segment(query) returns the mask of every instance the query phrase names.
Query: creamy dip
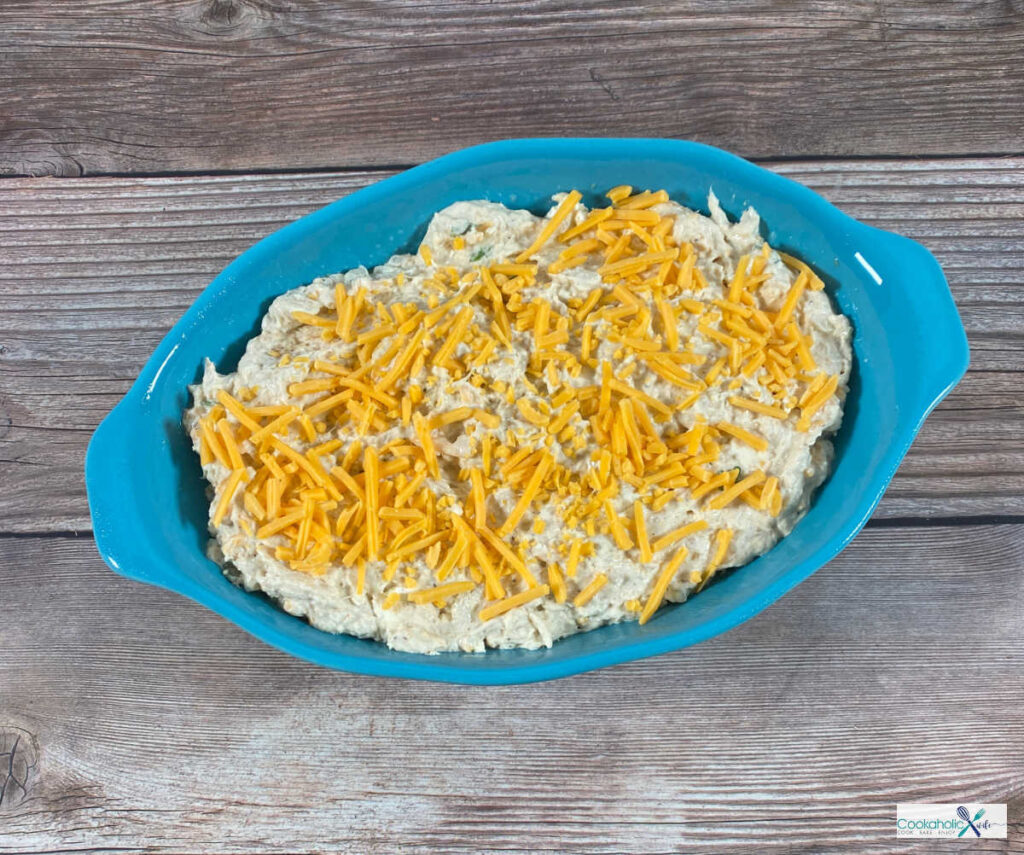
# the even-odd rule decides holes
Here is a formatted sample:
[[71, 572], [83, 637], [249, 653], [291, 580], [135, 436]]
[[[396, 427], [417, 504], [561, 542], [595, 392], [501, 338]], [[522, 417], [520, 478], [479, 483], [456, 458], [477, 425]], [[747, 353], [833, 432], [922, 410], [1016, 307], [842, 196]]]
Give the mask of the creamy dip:
[[235, 583], [268, 595], [321, 630], [377, 639], [398, 650], [426, 652], [548, 646], [563, 636], [621, 620], [650, 619], [662, 602], [682, 602], [723, 569], [747, 564], [791, 530], [829, 469], [852, 361], [850, 323], [834, 310], [813, 270], [764, 244], [755, 210], [730, 223], [712, 193], [707, 217], [653, 193], [615, 187], [606, 208], [587, 209], [577, 193], [557, 195], [546, 218], [486, 201], [456, 202], [433, 216], [417, 255], [396, 255], [381, 266], [322, 277], [275, 299], [233, 373], [221, 375], [208, 360], [184, 420], [211, 486], [211, 554]]

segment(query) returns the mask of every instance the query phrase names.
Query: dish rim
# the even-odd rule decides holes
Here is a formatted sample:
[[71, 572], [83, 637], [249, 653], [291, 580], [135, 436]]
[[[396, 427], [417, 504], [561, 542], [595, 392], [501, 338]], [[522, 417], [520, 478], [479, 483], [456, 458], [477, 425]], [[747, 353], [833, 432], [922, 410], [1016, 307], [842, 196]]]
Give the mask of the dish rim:
[[[962, 378], [970, 361], [966, 335], [940, 267], [925, 247], [911, 239], [861, 223], [806, 186], [716, 147], [688, 141], [645, 138], [530, 138], [486, 143], [462, 149], [375, 182], [279, 228], [244, 251], [215, 277], [161, 341], [124, 397], [96, 428], [86, 454], [86, 483], [96, 545], [104, 561], [118, 574], [182, 593], [272, 646], [315, 664], [355, 673], [476, 685], [505, 685], [555, 679], [691, 646], [727, 631], [756, 615], [830, 561], [852, 540], [869, 519], [928, 414]], [[876, 468], [869, 486], [839, 533], [738, 605], [700, 625], [657, 637], [640, 637], [614, 647], [597, 647], [570, 658], [478, 669], [463, 667], [457, 662], [442, 663], [449, 654], [419, 655], [417, 662], [369, 658], [327, 649], [288, 635], [194, 581], [165, 560], [164, 573], [125, 564], [118, 558], [121, 530], [102, 505], [101, 496], [111, 486], [104, 484], [103, 455], [125, 421], [136, 415], [130, 408], [149, 398], [185, 333], [223, 286], [234, 281], [234, 272], [245, 265], [249, 253], [270, 252], [335, 214], [385, 196], [394, 195], [423, 178], [445, 174], [486, 161], [550, 151], [603, 146], [663, 147], [667, 144], [681, 156], [692, 150], [719, 161], [720, 167], [736, 171], [735, 183], [749, 185], [752, 178], [769, 191], [795, 197], [805, 221], [816, 212], [875, 242], [882, 240], [917, 256], [917, 264], [933, 266], [945, 288], [946, 301], [957, 322], [957, 357], [918, 406], [897, 424], [890, 447]], [[498, 650], [480, 656], [501, 655]]]

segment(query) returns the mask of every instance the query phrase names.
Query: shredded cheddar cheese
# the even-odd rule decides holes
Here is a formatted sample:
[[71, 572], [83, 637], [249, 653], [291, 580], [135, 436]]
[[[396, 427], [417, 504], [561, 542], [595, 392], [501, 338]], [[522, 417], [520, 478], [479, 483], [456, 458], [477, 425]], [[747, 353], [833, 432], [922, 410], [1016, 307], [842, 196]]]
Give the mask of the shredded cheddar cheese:
[[724, 560], [733, 536], [733, 531], [729, 529], [722, 529], [716, 533], [714, 541], [714, 551], [702, 576], [699, 588], [703, 588], [720, 567]]
[[726, 422], [720, 422], [715, 425], [717, 429], [736, 438], [759, 451], [764, 451], [768, 449], [769, 445], [766, 440], [739, 426]]
[[703, 520], [698, 520], [681, 526], [667, 533], [654, 542], [651, 549], [655, 552], [659, 552], [671, 546], [680, 540], [690, 535], [703, 530], [707, 527], [707, 523]]
[[758, 470], [729, 487], [709, 501], [709, 507], [714, 510], [718, 510], [725, 507], [749, 489], [761, 483], [766, 477], [763, 471]]
[[557, 603], [564, 603], [567, 598], [567, 588], [560, 567], [556, 561], [548, 566], [548, 584]]
[[236, 469], [227, 478], [220, 494], [212, 520], [215, 526], [220, 524], [224, 518], [235, 494], [245, 474], [244, 470], [240, 469]]
[[781, 420], [787, 419], [787, 413], [780, 407], [763, 403], [755, 400], [747, 399], [737, 396], [731, 396], [728, 401], [733, 405], [740, 408]]
[[523, 263], [531, 257], [552, 237], [559, 227], [568, 217], [573, 209], [578, 203], [582, 197], [578, 191], [573, 190], [564, 198], [531, 245], [517, 256], [516, 263]]
[[476, 587], [472, 581], [460, 581], [439, 585], [431, 588], [415, 591], [406, 595], [409, 602], [420, 604], [433, 603], [439, 600], [443, 601], [458, 594], [470, 591]]
[[660, 606], [669, 585], [688, 553], [687, 546], [681, 546], [673, 556], [664, 566], [657, 578], [651, 594], [642, 609], [639, 620], [640, 624], [645, 624]]
[[606, 574], [602, 573], [598, 573], [585, 588], [578, 593], [573, 600], [573, 605], [577, 607], [581, 607], [590, 601], [608, 582], [608, 578]]
[[485, 622], [532, 601], [545, 596], [551, 591], [547, 584], [530, 588], [485, 607], [479, 613], [479, 620]]
[[[339, 570], [327, 580], [386, 611], [471, 609], [483, 623], [540, 600], [545, 608], [580, 609], [600, 592], [645, 624], [664, 601], [704, 587], [726, 560], [733, 535], [721, 514], [754, 513], [767, 522], [793, 500], [790, 480], [782, 493], [779, 430], [816, 437], [842, 397], [842, 378], [813, 337], [822, 333], [807, 318], [823, 282], [808, 265], [759, 241], [735, 263], [710, 260], [704, 243], [681, 241], [679, 208], [666, 207], [669, 194], [621, 185], [608, 191], [609, 206], [586, 211], [574, 189], [543, 220], [532, 220], [519, 247], [499, 256], [487, 242], [489, 222], [429, 237], [384, 283], [335, 281], [285, 313], [297, 343], [272, 351], [281, 383], [220, 387], [194, 423], [194, 441], [215, 490], [212, 526], [237, 526], [263, 552], [293, 571], [315, 577]], [[605, 557], [610, 547], [647, 578], [647, 597], [627, 599]], [[421, 283], [423, 299], [388, 300], [386, 288], [408, 284]], [[794, 271], [779, 285], [780, 260]], [[587, 282], [582, 290], [560, 289], [566, 281]]]

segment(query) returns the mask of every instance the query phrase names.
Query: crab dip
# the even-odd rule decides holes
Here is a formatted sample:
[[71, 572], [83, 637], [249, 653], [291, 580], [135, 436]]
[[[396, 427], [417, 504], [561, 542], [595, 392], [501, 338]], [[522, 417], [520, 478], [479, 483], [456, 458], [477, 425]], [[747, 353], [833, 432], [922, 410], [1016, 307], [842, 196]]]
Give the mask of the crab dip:
[[434, 214], [417, 254], [399, 254], [371, 271], [362, 267], [317, 279], [274, 300], [233, 373], [221, 374], [208, 361], [184, 420], [210, 486], [210, 554], [238, 586], [265, 594], [322, 630], [380, 640], [396, 649], [423, 653], [548, 646], [561, 637], [620, 620], [651, 620], [662, 603], [685, 601], [721, 570], [746, 564], [791, 531], [829, 470], [852, 362], [850, 323], [833, 308], [815, 271], [764, 242], [755, 210], [730, 223], [712, 193], [707, 216], [673, 203], [667, 193], [610, 189], [606, 205], [587, 209], [577, 191], [556, 194], [546, 217], [487, 201], [460, 201]]

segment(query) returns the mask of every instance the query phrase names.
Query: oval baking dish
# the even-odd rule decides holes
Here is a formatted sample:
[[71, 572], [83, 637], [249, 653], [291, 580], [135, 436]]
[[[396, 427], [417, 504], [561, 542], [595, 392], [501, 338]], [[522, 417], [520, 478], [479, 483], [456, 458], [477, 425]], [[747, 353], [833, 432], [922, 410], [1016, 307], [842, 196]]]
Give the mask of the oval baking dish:
[[[866, 522], [927, 415], [963, 375], [969, 359], [966, 337], [940, 267], [926, 249], [911, 240], [858, 223], [805, 187], [715, 148], [683, 141], [631, 139], [534, 139], [492, 143], [456, 152], [372, 185], [282, 228], [243, 253], [211, 283], [161, 343], [130, 390], [94, 433], [86, 456], [86, 482], [97, 547], [110, 567], [124, 576], [176, 591], [208, 607], [268, 643], [309, 661], [352, 672], [477, 684], [519, 683], [558, 677], [685, 647], [730, 629], [766, 607], [836, 555]], [[689, 602], [664, 608], [645, 627], [631, 621], [571, 636], [546, 649], [429, 656], [393, 651], [376, 642], [321, 632], [261, 597], [235, 587], [206, 555], [208, 503], [198, 462], [181, 425], [190, 383], [195, 383], [207, 355], [225, 372], [233, 368], [272, 297], [322, 275], [364, 264], [371, 267], [416, 242], [432, 214], [455, 200], [482, 198], [543, 212], [552, 193], [577, 188], [588, 203], [615, 184], [667, 189], [675, 201], [704, 212], [709, 188], [734, 219], [750, 205], [760, 212], [767, 241], [811, 263], [825, 280], [828, 292], [853, 323], [855, 364], [833, 471], [796, 528], [767, 554], [722, 578]]]

